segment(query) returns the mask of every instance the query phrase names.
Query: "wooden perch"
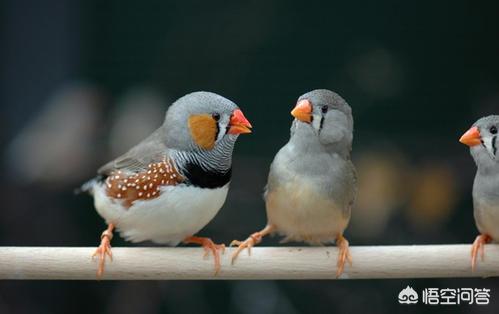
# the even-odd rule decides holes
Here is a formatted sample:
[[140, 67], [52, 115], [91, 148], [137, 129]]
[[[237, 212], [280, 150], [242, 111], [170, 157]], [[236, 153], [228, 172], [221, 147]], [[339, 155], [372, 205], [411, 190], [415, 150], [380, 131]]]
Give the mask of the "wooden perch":
[[[113, 262], [107, 261], [103, 280], [134, 280], [257, 279], [335, 279], [337, 252], [337, 247], [258, 247], [253, 249], [250, 257], [245, 250], [239, 257], [234, 265], [230, 265], [230, 257], [233, 249], [227, 249], [222, 258], [221, 272], [214, 277], [213, 256], [203, 260], [204, 251], [200, 248], [158, 248], [118, 247], [113, 249]], [[490, 245], [485, 246], [485, 261], [479, 260], [477, 269], [472, 273], [470, 263], [470, 245], [432, 245], [351, 247], [351, 254], [353, 258], [353, 267], [346, 266], [345, 272], [339, 279], [427, 278], [432, 277], [482, 277], [499, 276], [499, 245]], [[96, 280], [97, 261], [90, 258], [95, 248], [85, 247], [0, 247], [0, 279], [31, 280]]]

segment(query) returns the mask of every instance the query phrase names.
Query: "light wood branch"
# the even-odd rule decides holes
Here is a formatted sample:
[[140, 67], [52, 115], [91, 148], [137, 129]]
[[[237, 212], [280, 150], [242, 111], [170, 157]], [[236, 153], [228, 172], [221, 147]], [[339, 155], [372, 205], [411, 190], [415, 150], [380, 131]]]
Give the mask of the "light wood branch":
[[[253, 249], [250, 257], [245, 251], [240, 254], [234, 265], [230, 264], [231, 249], [227, 249], [222, 258], [221, 272], [214, 277], [213, 256], [203, 260], [204, 251], [200, 248], [164, 248], [118, 247], [113, 249], [113, 262], [107, 261], [103, 280], [148, 280], [189, 279], [335, 279], [337, 252], [337, 247], [258, 247]], [[477, 269], [472, 273], [470, 258], [471, 245], [432, 245], [351, 247], [353, 267], [346, 266], [345, 272], [339, 279], [423, 278], [434, 277], [482, 277], [499, 276], [499, 245], [490, 244], [485, 246], [485, 261], [479, 260]], [[0, 247], [0, 279], [71, 280], [96, 280], [97, 260], [90, 257], [95, 248], [85, 247]]]

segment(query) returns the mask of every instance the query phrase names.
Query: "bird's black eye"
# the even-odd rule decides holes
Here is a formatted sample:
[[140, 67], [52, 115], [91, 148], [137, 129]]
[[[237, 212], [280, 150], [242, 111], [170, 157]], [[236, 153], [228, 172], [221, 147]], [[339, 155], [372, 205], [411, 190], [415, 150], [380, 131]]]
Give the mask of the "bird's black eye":
[[489, 130], [491, 134], [497, 134], [498, 131], [496, 126], [491, 126]]
[[212, 113], [212, 117], [215, 121], [219, 121], [220, 117], [220, 114], [218, 113]]
[[323, 114], [327, 113], [328, 109], [328, 106], [327, 105], [323, 105], [321, 108], [321, 110]]

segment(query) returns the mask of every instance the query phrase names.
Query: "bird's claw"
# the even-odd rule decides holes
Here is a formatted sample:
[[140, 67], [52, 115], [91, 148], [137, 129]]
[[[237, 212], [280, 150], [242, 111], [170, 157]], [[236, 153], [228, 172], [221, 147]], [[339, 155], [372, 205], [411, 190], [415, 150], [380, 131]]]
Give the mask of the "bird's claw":
[[203, 256], [205, 259], [209, 257], [209, 254], [214, 252], [215, 251], [221, 251], [222, 254], [226, 253], [225, 252], [225, 248], [226, 248], [225, 244], [216, 244], [212, 242], [213, 245], [209, 244], [205, 245], [203, 245], [203, 248], [205, 252]]
[[211, 252], [214, 257], [215, 271], [215, 276], [219, 273], [221, 268], [220, 255], [220, 250], [224, 255], [225, 251], [225, 244], [216, 244], [209, 238], [204, 237], [200, 237], [190, 236], [183, 241], [186, 243], [193, 243], [198, 244], [202, 246], [205, 252], [204, 254], [204, 258], [208, 257]]
[[491, 238], [487, 235], [478, 235], [472, 245], [471, 250], [471, 267], [473, 272], [476, 269], [478, 252], [480, 254], [482, 262], [484, 259], [484, 248], [486, 243], [490, 242]]
[[97, 278], [100, 279], [104, 273], [106, 254], [112, 262], [113, 258], [110, 242], [111, 241], [110, 237], [103, 234], [101, 241], [101, 243], [97, 249], [95, 251], [92, 256], [92, 259], [98, 256], [99, 260], [99, 266], [97, 272]]
[[336, 276], [337, 278], [343, 273], [345, 262], [348, 262], [349, 265], [352, 266], [352, 258], [349, 249], [349, 242], [342, 236], [340, 236], [337, 241], [337, 245], [339, 250], [337, 264], [337, 269]]
[[215, 275], [217, 275], [220, 271], [221, 267], [220, 256], [220, 250], [223, 255], [225, 252], [225, 245], [223, 244], [215, 244], [212, 240], [208, 238], [204, 238], [201, 244], [205, 252], [204, 257], [204, 259], [208, 257], [211, 252], [214, 257], [215, 263]]
[[230, 247], [234, 246], [238, 246], [238, 247], [231, 257], [231, 264], [233, 265], [235, 261], [238, 256], [244, 249], [248, 249], [248, 255], [251, 255], [251, 250], [254, 246], [262, 241], [262, 237], [263, 237], [260, 232], [256, 232], [251, 235], [244, 241], [234, 240], [230, 243]]

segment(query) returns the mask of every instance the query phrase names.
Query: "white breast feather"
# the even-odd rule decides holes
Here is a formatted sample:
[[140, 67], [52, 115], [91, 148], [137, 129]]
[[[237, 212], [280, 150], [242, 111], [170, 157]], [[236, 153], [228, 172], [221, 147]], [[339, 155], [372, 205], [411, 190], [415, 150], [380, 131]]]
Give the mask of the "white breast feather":
[[156, 198], [147, 200], [136, 200], [129, 209], [120, 205], [118, 200], [107, 197], [104, 184], [97, 184], [94, 188], [94, 200], [97, 211], [107, 222], [115, 224], [122, 237], [133, 242], [139, 242], [148, 240], [163, 244], [176, 245], [187, 237], [195, 234], [211, 221], [225, 202], [229, 184], [223, 187], [214, 189], [204, 189], [196, 187], [180, 185], [162, 187], [160, 196]]

